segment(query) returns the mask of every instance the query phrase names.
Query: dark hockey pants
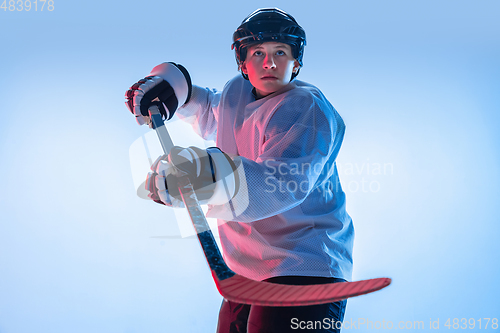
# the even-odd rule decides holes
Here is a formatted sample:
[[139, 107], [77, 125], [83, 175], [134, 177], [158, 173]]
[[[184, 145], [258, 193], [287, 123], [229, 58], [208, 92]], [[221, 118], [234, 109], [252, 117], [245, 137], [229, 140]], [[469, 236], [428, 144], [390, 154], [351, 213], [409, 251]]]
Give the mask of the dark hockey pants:
[[[217, 333], [277, 333], [300, 332], [317, 333], [321, 332], [330, 333], [336, 333], [340, 332], [340, 328], [344, 316], [347, 300], [338, 302], [311, 306], [289, 307], [278, 307], [254, 306], [236, 303], [224, 300], [220, 309], [218, 322]], [[321, 284], [325, 283], [346, 282], [342, 279], [321, 277], [283, 276], [281, 277], [276, 277], [265, 280], [267, 282], [294, 285]]]

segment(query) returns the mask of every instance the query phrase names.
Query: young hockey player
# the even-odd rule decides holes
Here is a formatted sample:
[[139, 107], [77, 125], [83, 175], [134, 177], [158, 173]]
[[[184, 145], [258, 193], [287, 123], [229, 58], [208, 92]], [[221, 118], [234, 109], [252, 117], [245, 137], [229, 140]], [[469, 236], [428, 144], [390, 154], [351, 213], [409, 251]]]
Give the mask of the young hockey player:
[[[352, 222], [345, 208], [345, 195], [341, 188], [335, 162], [343, 139], [345, 126], [340, 116], [317, 87], [295, 79], [301, 68], [306, 37], [304, 31], [292, 16], [275, 7], [256, 10], [246, 18], [234, 33], [232, 45], [241, 74], [230, 80], [221, 92], [192, 85], [186, 69], [174, 63], [165, 63], [155, 67], [149, 76], [135, 84], [126, 94], [128, 108], [134, 113], [139, 124], [149, 123], [147, 109], [153, 104], [158, 105], [164, 119], [169, 120], [175, 112], [180, 118], [192, 124], [195, 131], [205, 139], [215, 139], [217, 148], [174, 147], [168, 157], [161, 157], [153, 165], [148, 181], [152, 199], [170, 206], [182, 206], [175, 181], [179, 175], [188, 174], [200, 200], [209, 205], [208, 217], [218, 218], [219, 233], [225, 261], [234, 272], [250, 279], [274, 283], [301, 285], [343, 282], [351, 279], [354, 230]], [[345, 311], [346, 301], [320, 305], [293, 307], [270, 307], [239, 304], [224, 300], [219, 313], [218, 332], [339, 332]]]

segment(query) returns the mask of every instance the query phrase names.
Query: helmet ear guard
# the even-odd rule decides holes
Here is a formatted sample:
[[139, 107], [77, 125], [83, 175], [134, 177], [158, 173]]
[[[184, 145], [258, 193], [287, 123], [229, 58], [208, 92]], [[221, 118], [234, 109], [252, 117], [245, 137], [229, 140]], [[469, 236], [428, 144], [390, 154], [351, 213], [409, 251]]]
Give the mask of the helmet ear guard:
[[[291, 15], [277, 8], [263, 8], [255, 11], [242, 21], [240, 25], [233, 35], [233, 43], [231, 48], [235, 50], [235, 55], [239, 70], [241, 71], [241, 65], [245, 61], [247, 53], [247, 48], [252, 45], [270, 41], [285, 43], [291, 46], [294, 58], [298, 61], [301, 67], [303, 64], [302, 60], [306, 38], [305, 32], [303, 29]], [[298, 74], [300, 69], [295, 73], [292, 74], [292, 81]], [[243, 77], [248, 80], [248, 76], [241, 72]]]

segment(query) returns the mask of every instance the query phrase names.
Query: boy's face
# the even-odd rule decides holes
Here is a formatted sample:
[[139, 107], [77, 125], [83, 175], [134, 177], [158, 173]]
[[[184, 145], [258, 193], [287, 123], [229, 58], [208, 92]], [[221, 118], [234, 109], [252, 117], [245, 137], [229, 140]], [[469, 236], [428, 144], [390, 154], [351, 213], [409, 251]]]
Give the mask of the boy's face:
[[292, 73], [298, 70], [301, 65], [293, 58], [292, 53], [291, 46], [285, 43], [273, 42], [265, 42], [261, 44], [250, 46], [247, 51], [247, 56], [241, 67], [244, 74], [248, 75], [250, 83], [254, 86], [258, 97], [264, 97], [278, 90], [288, 84], [291, 79]]

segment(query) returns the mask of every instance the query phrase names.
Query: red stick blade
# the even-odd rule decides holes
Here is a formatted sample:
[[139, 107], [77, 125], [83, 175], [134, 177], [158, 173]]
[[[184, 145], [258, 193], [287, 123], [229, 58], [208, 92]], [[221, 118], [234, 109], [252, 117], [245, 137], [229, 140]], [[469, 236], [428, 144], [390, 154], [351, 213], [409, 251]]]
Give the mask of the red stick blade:
[[379, 278], [350, 282], [312, 285], [285, 285], [251, 280], [241, 276], [237, 275], [221, 281], [214, 275], [217, 287], [220, 293], [225, 299], [239, 303], [266, 306], [301, 306], [321, 304], [340, 301], [344, 299], [369, 293], [382, 289], [388, 286], [391, 282], [391, 278]]

